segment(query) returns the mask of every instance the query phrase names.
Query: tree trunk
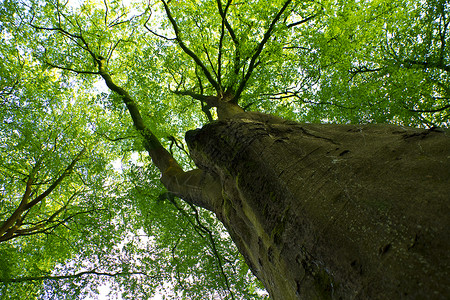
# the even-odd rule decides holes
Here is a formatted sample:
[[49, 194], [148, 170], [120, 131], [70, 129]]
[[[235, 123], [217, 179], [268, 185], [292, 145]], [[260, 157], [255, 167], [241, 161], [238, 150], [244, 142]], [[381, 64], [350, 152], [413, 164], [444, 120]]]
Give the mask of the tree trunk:
[[192, 156], [199, 168], [213, 177], [220, 179], [223, 201], [214, 209], [217, 216], [224, 224], [253, 272], [263, 283], [273, 299], [446, 299], [450, 297], [449, 247], [450, 151], [449, 133], [442, 130], [423, 130], [386, 125], [330, 125], [300, 124], [257, 113], [244, 113], [224, 121], [219, 121], [185, 134]]

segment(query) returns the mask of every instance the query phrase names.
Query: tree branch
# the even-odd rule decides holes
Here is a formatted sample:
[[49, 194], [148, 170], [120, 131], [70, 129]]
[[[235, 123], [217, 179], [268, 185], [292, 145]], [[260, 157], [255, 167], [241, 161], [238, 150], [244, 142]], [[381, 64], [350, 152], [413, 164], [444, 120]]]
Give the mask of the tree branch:
[[69, 165], [50, 187], [37, 197], [26, 205], [25, 208], [27, 210], [41, 201], [53, 191], [61, 182], [61, 181], [71, 173], [75, 165], [82, 157], [86, 151], [86, 147], [82, 150], [78, 154], [72, 161]]
[[183, 152], [188, 156], [189, 156], [189, 154], [186, 150], [182, 142], [180, 142], [173, 136], [168, 136], [168, 138], [171, 142], [170, 149], [170, 153], [173, 154], [172, 149], [174, 143], [175, 145], [179, 150]]
[[[50, 220], [50, 218], [47, 220], [38, 222], [32, 232], [29, 228], [15, 231], [13, 235], [6, 237], [5, 235], [0, 238], [0, 242], [10, 240], [18, 237], [34, 235], [43, 233], [44, 234], [48, 234], [49, 231], [54, 229], [59, 226], [62, 225], [68, 228], [65, 224], [71, 219], [78, 215], [87, 213], [98, 210], [93, 208], [93, 210], [83, 211], [75, 213], [63, 219], [56, 221]], [[54, 215], [58, 215], [55, 212], [51, 217]], [[46, 227], [44, 226], [51, 224], [53, 224]]]
[[168, 190], [187, 202], [207, 209], [213, 211], [215, 205], [220, 202], [218, 199], [221, 195], [218, 181], [201, 170], [197, 169], [185, 172], [183, 169], [173, 157], [162, 145], [158, 139], [145, 124], [138, 109], [137, 105], [131, 97], [128, 92], [114, 83], [111, 77], [107, 72], [104, 65], [105, 61], [103, 57], [98, 57], [97, 61], [100, 74], [110, 89], [120, 95], [132, 118], [134, 126], [144, 139], [144, 146], [156, 167], [159, 169], [162, 174], [161, 181]]
[[349, 72], [351, 75], [349, 81], [353, 80], [354, 77], [359, 74], [373, 72], [377, 72], [382, 70], [384, 68], [376, 68], [372, 69], [365, 66], [361, 66], [359, 67], [353, 67], [353, 68], [349, 70]]
[[313, 15], [311, 16], [306, 18], [297, 22], [295, 22], [287, 25], [286, 24], [287, 28], [289, 28], [305, 23], [317, 16], [318, 15]]
[[172, 92], [178, 95], [184, 95], [192, 97], [193, 99], [201, 101], [206, 103], [210, 106], [213, 107], [217, 107], [218, 105], [219, 100], [218, 97], [214, 96], [207, 96], [190, 91], [174, 91]]
[[229, 34], [232, 39], [235, 46], [234, 61], [234, 67], [233, 65], [235, 75], [239, 74], [240, 56], [240, 51], [239, 42], [234, 31], [228, 21], [226, 17], [227, 11], [231, 4], [232, 0], [228, 0], [224, 10], [223, 8], [221, 0], [217, 0], [218, 8], [219, 13], [222, 19], [221, 30], [221, 34], [219, 40], [218, 63], [218, 77], [219, 85], [221, 85], [221, 77], [222, 61], [222, 57], [223, 41], [225, 33], [225, 27]]
[[321, 105], [330, 105], [345, 109], [354, 109], [357, 107], [348, 107], [338, 104], [330, 102], [316, 102], [308, 100], [306, 100], [301, 97], [300, 96], [298, 91], [292, 91], [286, 90], [286, 91], [273, 94], [263, 94], [263, 96], [267, 96], [272, 100], [280, 100], [284, 99], [295, 98], [300, 99], [292, 102], [301, 102], [306, 104]]
[[[53, 31], [57, 31], [66, 36], [70, 39], [74, 41], [80, 47], [88, 52], [95, 61], [96, 57], [94, 53], [90, 48], [89, 45], [84, 38], [82, 34], [74, 34], [67, 31], [61, 27], [44, 27], [32, 24], [34, 17], [35, 16], [30, 20], [29, 25], [36, 29], [42, 30]], [[81, 31], [81, 27], [78, 23], [78, 20], [76, 20], [77, 24]], [[77, 40], [81, 41], [83, 45], [80, 45], [77, 41]]]
[[190, 215], [181, 207], [177, 204], [173, 196], [174, 195], [168, 195], [167, 199], [171, 202], [180, 213], [186, 218], [189, 223], [200, 236], [204, 239], [203, 233], [207, 234], [211, 247], [213, 254], [217, 261], [219, 271], [224, 279], [225, 285], [231, 297], [231, 299], [235, 299], [234, 295], [230, 287], [228, 278], [225, 273], [220, 253], [218, 252], [212, 231], [204, 225], [202, 223], [199, 216], [198, 211], [196, 207], [189, 203], [188, 203], [194, 213], [194, 217], [196, 222], [196, 224], [192, 221]]
[[400, 62], [407, 68], [411, 68], [413, 66], [418, 66], [424, 69], [433, 68], [441, 69], [442, 70], [448, 72], [450, 72], [450, 65], [446, 65], [442, 62], [441, 61], [437, 62], [433, 62], [412, 60], [407, 59]]
[[59, 66], [49, 62], [46, 60], [45, 59], [45, 63], [54, 68], [70, 71], [79, 74], [89, 74], [96, 75], [100, 74], [98, 72], [86, 71], [77, 70], [72, 68]]
[[69, 275], [51, 276], [35, 276], [14, 278], [8, 279], [10, 278], [0, 278], [0, 282], [6, 283], [10, 282], [17, 283], [31, 281], [57, 280], [72, 279], [78, 278], [87, 275], [106, 276], [110, 277], [123, 276], [140, 275], [149, 276], [143, 272], [117, 272], [113, 273], [103, 272], [98, 272], [94, 270], [89, 270], [91, 271], [86, 271], [74, 274]]
[[[1, 91], [0, 89], [0, 98], [3, 98], [5, 101], [7, 97], [6, 96], [12, 95], [15, 89], [19, 82], [19, 80], [15, 80], [10, 87], [6, 86], [3, 87]], [[9, 91], [6, 90], [10, 89], [9, 90]]]
[[99, 73], [102, 77], [110, 90], [117, 93], [121, 97], [129, 112], [133, 121], [134, 126], [144, 139], [144, 147], [150, 155], [154, 164], [164, 175], [170, 168], [177, 172], [182, 172], [183, 170], [166, 149], [161, 144], [157, 137], [153, 133], [145, 124], [143, 120], [137, 105], [127, 91], [115, 84], [110, 75], [106, 70], [105, 65], [105, 59], [102, 57], [97, 57], [96, 61], [98, 65]]
[[[61, 182], [66, 176], [70, 174], [74, 166], [81, 158], [85, 151], [84, 148], [72, 161], [71, 163], [64, 171], [43, 193], [38, 196], [33, 200], [29, 202], [28, 201], [32, 192], [31, 187], [34, 183], [34, 177], [39, 167], [39, 161], [35, 166], [30, 174], [26, 184], [26, 189], [18, 208], [14, 212], [3, 224], [0, 229], [0, 242], [3, 241], [8, 240], [21, 234], [13, 235], [18, 232], [23, 220], [30, 209], [35, 205], [41, 201], [53, 191]], [[22, 214], [27, 211], [23, 217], [22, 218]], [[35, 228], [36, 231], [40, 228]]]
[[239, 44], [239, 42], [235, 33], [227, 19], [226, 16], [229, 7], [230, 7], [232, 0], [228, 0], [224, 11], [221, 1], [222, 0], [217, 0], [218, 7], [219, 11], [220, 16], [221, 15], [223, 22], [223, 23], [227, 30], [230, 35], [230, 36], [235, 44], [236, 48], [238, 48]]
[[[33, 26], [39, 29], [57, 31], [75, 40], [79, 40], [82, 45], [78, 44], [81, 48], [85, 50], [92, 56], [98, 67], [98, 74], [102, 77], [109, 89], [119, 95], [129, 111], [134, 126], [143, 139], [143, 144], [155, 165], [160, 171], [162, 175], [161, 180], [168, 190], [177, 194], [177, 196], [188, 202], [205, 208], [212, 211], [216, 204], [220, 203], [221, 195], [217, 180], [206, 174], [200, 170], [194, 170], [185, 172], [169, 152], [163, 147], [159, 140], [145, 124], [138, 108], [137, 104], [127, 91], [115, 83], [106, 69], [106, 59], [92, 51], [86, 41], [81, 34], [72, 34], [63, 29], [58, 27], [52, 28]], [[179, 30], [177, 25], [171, 14], [166, 2], [162, 0], [169, 18], [173, 26], [177, 36], [177, 40], [179, 44], [185, 52], [192, 57], [214, 87], [218, 93], [220, 88], [208, 70], [194, 53], [186, 47], [179, 35]], [[42, 199], [46, 195], [41, 195], [29, 204], [33, 205]], [[208, 97], [203, 99], [205, 102], [212, 101], [215, 97]], [[77, 24], [81, 33], [81, 25]]]
[[[439, 21], [439, 34], [441, 46], [440, 48], [439, 63], [443, 65], [445, 53], [447, 34], [447, 30], [450, 23], [450, 19], [447, 22], [445, 12], [446, 10], [443, 3], [441, 3], [440, 9], [441, 17]], [[441, 19], [443, 24], [441, 26]]]
[[209, 63], [213, 72], [216, 76], [217, 78], [218, 76], [218, 75], [216, 71], [215, 72], [214, 64], [213, 64], [208, 51], [205, 45], [203, 43], [203, 48], [206, 55]]
[[283, 6], [273, 19], [269, 27], [265, 33], [255, 52], [250, 61], [248, 69], [235, 94], [231, 102], [237, 103], [239, 98], [245, 87], [249, 79], [250, 78], [255, 67], [259, 64], [257, 60], [263, 49], [265, 45], [271, 36], [274, 28], [281, 16], [287, 8], [292, 1], [293, 0], [287, 0]]
[[104, 23], [105, 26], [108, 26], [108, 21], [107, 23], [108, 18], [108, 14], [109, 10], [108, 5], [106, 1], [107, 0], [103, 0], [103, 1], [105, 8]]
[[97, 133], [101, 136], [108, 140], [108, 141], [115, 142], [123, 140], [131, 139], [135, 139], [137, 136], [135, 135], [122, 137], [112, 138], [105, 133]]
[[421, 110], [409, 109], [409, 108], [405, 106], [406, 109], [411, 112], [422, 113], [434, 113], [446, 110], [446, 109], [450, 108], [450, 104], [448, 105], [446, 105], [440, 108], [434, 109], [425, 110]]
[[219, 94], [221, 90], [221, 88], [217, 82], [213, 77], [207, 68], [199, 58], [193, 51], [188, 48], [181, 38], [179, 28], [175, 20], [172, 15], [170, 10], [167, 4], [164, 0], [161, 0], [164, 6], [164, 8], [175, 33], [177, 42], [184, 52], [190, 56], [194, 61], [202, 70], [208, 80]]
[[9, 218], [4, 222], [0, 228], [0, 238], [7, 237], [11, 236], [17, 228], [12, 228], [13, 224], [18, 222], [21, 218], [23, 212], [26, 208], [27, 203], [32, 191], [31, 187], [34, 181], [34, 177], [36, 172], [39, 167], [37, 163], [28, 177], [26, 184], [25, 191], [22, 197], [21, 201], [19, 205]]
[[[213, 122], [213, 118], [210, 111], [211, 107], [210, 105], [199, 99], [201, 104], [201, 108], [203, 112], [204, 112], [209, 122]], [[195, 74], [198, 81], [200, 92], [201, 96], [202, 95], [204, 90], [203, 87], [202, 81], [200, 77], [197, 72], [197, 68], [195, 71]]]
[[144, 24], [144, 26], [148, 31], [156, 36], [166, 40], [169, 41], [173, 41], [177, 39], [175, 38], [169, 38], [165, 36], [159, 34], [150, 29], [147, 25], [147, 24], [149, 21], [151, 17], [152, 13], [151, 11], [147, 19]]

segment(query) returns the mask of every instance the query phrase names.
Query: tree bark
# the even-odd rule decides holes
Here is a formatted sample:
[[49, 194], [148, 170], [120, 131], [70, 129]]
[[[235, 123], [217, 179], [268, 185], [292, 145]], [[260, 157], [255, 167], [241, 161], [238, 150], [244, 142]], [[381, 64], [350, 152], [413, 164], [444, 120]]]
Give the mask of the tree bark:
[[332, 125], [300, 124], [257, 113], [242, 113], [226, 120], [218, 121], [186, 134], [186, 139], [195, 162], [202, 171], [220, 182], [215, 189], [221, 189], [222, 200], [213, 204], [215, 214], [224, 224], [253, 272], [263, 283], [273, 299], [448, 299], [450, 295], [449, 201], [450, 197], [450, 138], [447, 131], [414, 129], [387, 125]]

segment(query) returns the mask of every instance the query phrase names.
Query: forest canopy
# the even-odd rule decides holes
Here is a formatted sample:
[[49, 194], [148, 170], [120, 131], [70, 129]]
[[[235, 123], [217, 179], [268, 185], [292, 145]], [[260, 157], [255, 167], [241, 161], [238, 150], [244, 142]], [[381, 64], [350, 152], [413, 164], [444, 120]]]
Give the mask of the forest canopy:
[[[441, 0], [293, 1], [170, 0], [154, 1], [41, 1], [0, 0], [0, 299], [75, 299], [97, 295], [99, 287], [106, 286], [112, 295], [126, 299], [150, 299], [155, 293], [164, 294], [167, 299], [266, 299], [262, 285], [255, 279], [220, 222], [207, 210], [184, 201], [167, 191], [160, 181], [160, 165], [152, 163], [147, 150], [159, 142], [184, 170], [195, 169], [184, 140], [184, 133], [221, 118], [218, 99], [225, 99], [249, 111], [257, 111], [305, 123], [365, 124], [382, 123], [425, 128], [448, 127], [450, 112], [450, 57], [449, 44], [450, 3]], [[139, 119], [129, 112], [139, 109]], [[137, 124], [141, 121], [146, 126], [143, 132]]]

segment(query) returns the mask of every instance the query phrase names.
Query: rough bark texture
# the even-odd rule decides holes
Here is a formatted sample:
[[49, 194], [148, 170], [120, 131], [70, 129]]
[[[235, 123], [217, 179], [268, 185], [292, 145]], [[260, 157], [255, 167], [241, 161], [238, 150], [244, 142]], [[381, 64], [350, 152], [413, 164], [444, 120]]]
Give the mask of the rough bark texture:
[[450, 153], [450, 138], [447, 132], [439, 130], [422, 130], [386, 125], [326, 125], [300, 124], [257, 113], [243, 113], [225, 121], [219, 121], [187, 133], [186, 137], [192, 156], [199, 168], [214, 178], [220, 179], [223, 201], [214, 207], [215, 213], [225, 225], [255, 275], [261, 279], [273, 299], [445, 299], [450, 297], [449, 245]]

